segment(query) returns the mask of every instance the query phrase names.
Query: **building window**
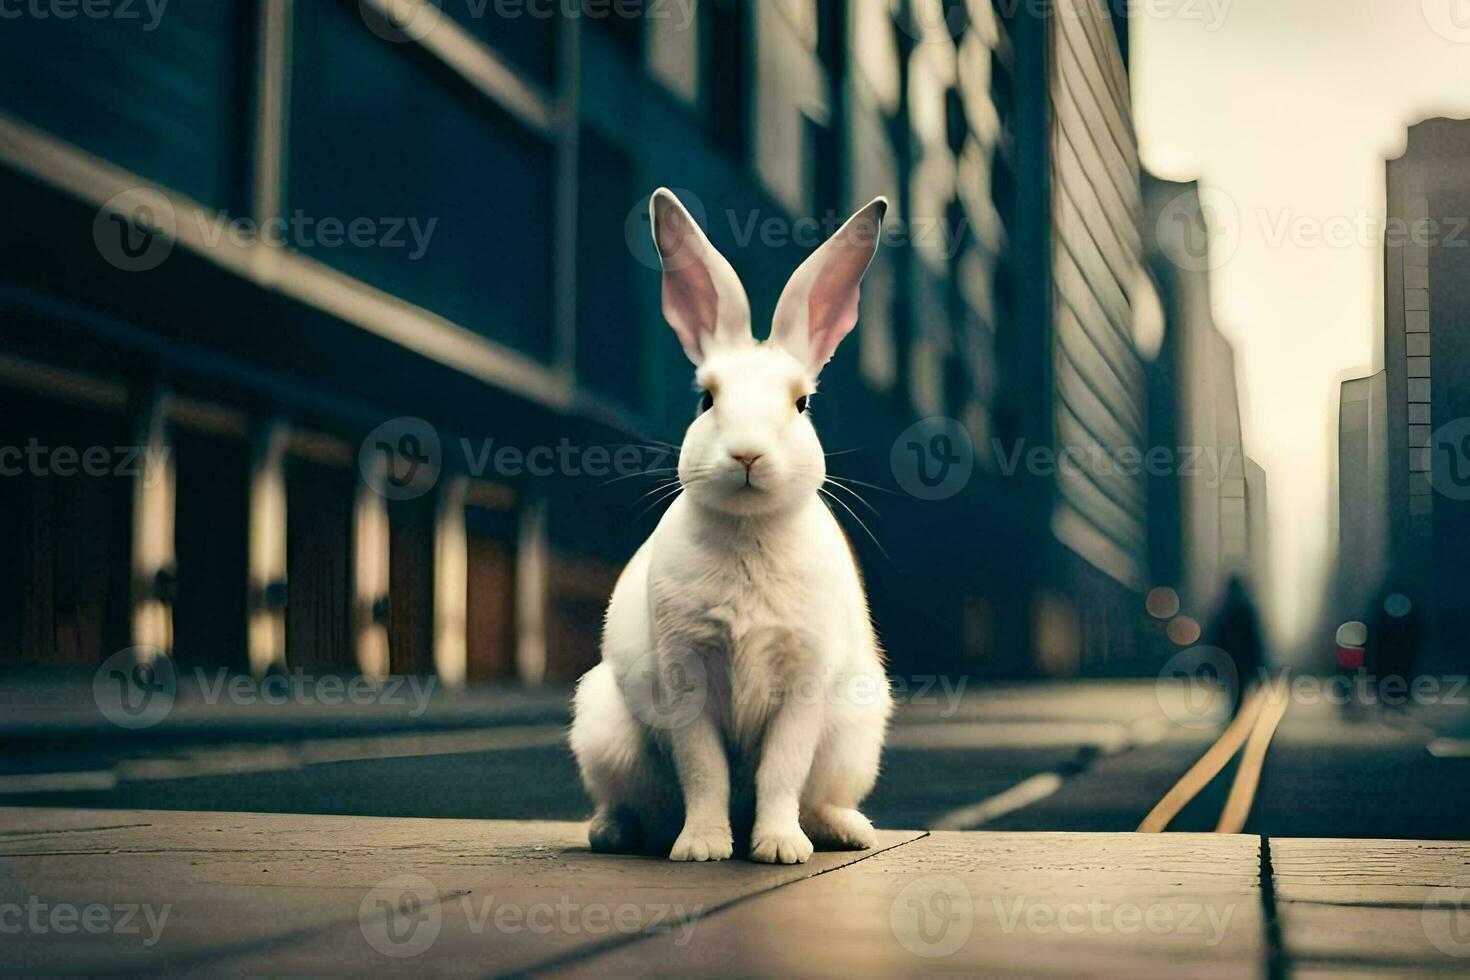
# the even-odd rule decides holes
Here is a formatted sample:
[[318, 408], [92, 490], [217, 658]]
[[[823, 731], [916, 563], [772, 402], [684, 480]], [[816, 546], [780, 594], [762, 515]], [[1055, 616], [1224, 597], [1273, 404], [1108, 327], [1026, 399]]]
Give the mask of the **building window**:
[[690, 0], [689, 5], [681, 10], [676, 4], [668, 16], [650, 17], [647, 47], [647, 60], [649, 73], [690, 106], [697, 104], [700, 96], [700, 21], [697, 0]]
[[[551, 140], [502, 110], [487, 97], [412, 44], [390, 44], [370, 32], [356, 12], [336, 3], [296, 4], [286, 216], [304, 222], [290, 240], [314, 259], [549, 364], [555, 355], [553, 217], [555, 154]], [[343, 233], [354, 222], [362, 228], [358, 244]]]
[[750, 66], [749, 13], [746, 0], [704, 0], [700, 8], [705, 18], [702, 34], [704, 43], [706, 115], [712, 138], [719, 148], [737, 161], [746, 161], [750, 145], [750, 104], [748, 99]]

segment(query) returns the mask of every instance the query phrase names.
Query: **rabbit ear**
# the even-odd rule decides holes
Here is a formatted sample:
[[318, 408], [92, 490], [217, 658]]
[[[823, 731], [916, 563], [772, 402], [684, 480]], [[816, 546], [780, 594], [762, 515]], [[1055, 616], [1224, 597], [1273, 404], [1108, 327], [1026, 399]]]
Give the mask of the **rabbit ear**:
[[771, 342], [791, 352], [815, 375], [829, 361], [838, 345], [856, 324], [861, 281], [876, 253], [888, 204], [881, 196], [865, 206], [797, 269], [782, 294], [774, 315]]
[[744, 289], [731, 265], [711, 244], [700, 227], [671, 191], [662, 187], [653, 194], [650, 205], [653, 234], [662, 265], [662, 307], [665, 318], [676, 333], [690, 361], [699, 366], [714, 349], [752, 346], [749, 303]]

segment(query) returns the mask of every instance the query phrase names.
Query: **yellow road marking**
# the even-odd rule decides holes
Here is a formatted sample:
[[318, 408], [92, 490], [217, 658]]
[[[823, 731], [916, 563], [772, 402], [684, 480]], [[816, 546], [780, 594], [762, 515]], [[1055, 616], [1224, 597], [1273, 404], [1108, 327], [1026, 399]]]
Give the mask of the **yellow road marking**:
[[1137, 832], [1152, 833], [1161, 832], [1196, 795], [1215, 778], [1246, 742], [1261, 711], [1265, 695], [1260, 687], [1249, 692], [1237, 715], [1220, 737], [1166, 794], [1137, 827]]
[[1215, 829], [1217, 833], [1237, 834], [1242, 832], [1251, 809], [1261, 775], [1267, 750], [1289, 704], [1287, 680], [1282, 679], [1272, 682], [1267, 702], [1261, 710], [1246, 746], [1226, 803]]

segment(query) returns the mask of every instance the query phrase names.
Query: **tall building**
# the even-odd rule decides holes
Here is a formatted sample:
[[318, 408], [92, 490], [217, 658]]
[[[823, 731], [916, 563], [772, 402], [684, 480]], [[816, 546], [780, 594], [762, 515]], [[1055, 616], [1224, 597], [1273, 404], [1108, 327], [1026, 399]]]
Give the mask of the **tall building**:
[[1431, 119], [1410, 127], [1405, 154], [1387, 163], [1387, 235], [1385, 258], [1384, 364], [1386, 369], [1388, 474], [1392, 575], [1411, 599], [1427, 607], [1439, 655], [1448, 663], [1465, 664], [1462, 639], [1470, 628], [1470, 588], [1462, 572], [1470, 537], [1470, 335], [1470, 255], [1463, 216], [1470, 215], [1470, 181], [1463, 165], [1470, 151], [1470, 121]]
[[1196, 185], [1143, 176], [1147, 237], [1147, 263], [1164, 311], [1164, 334], [1148, 370], [1150, 447], [1167, 451], [1173, 463], [1166, 471], [1149, 471], [1151, 573], [1154, 586], [1176, 589], [1187, 614], [1202, 621], [1215, 608], [1231, 575], [1249, 575], [1266, 559], [1255, 550], [1265, 527], [1252, 506], [1251, 481], [1254, 472], [1258, 496], [1264, 497], [1264, 473], [1248, 461], [1243, 443], [1239, 389], [1233, 348], [1214, 323], [1210, 291], [1212, 220]]
[[1253, 459], [1245, 457], [1245, 472], [1249, 543], [1248, 578], [1265, 621], [1271, 622], [1275, 599], [1271, 570], [1269, 478], [1265, 469]]
[[[893, 199], [892, 234], [865, 282], [861, 326], [825, 373], [816, 418], [836, 473], [902, 491], [873, 499], [879, 517], [839, 491], [894, 669], [1018, 675], [1128, 669], [1147, 558], [1143, 479], [1109, 464], [1109, 454], [1143, 439], [1145, 389], [1130, 308], [1142, 250], [1136, 148], [1129, 111], [1125, 18], [1076, 0], [1059, 9], [976, 0], [720, 0], [615, 5], [607, 16], [450, 0], [408, 8], [375, 0], [220, 0], [141, 19], [15, 18], [0, 35], [0, 188], [26, 238], [6, 240], [0, 448], [140, 447], [152, 467], [78, 479], [34, 462], [0, 485], [0, 536], [19, 559], [1, 571], [0, 663], [92, 663], [131, 645], [172, 651], [181, 666], [436, 673], [447, 682], [570, 680], [595, 661], [603, 604], [621, 566], [657, 518], [638, 498], [658, 483], [608, 468], [618, 450], [633, 450], [636, 469], [663, 469], [691, 414], [690, 369], [659, 314], [657, 262], [645, 224], [648, 191], [673, 186], [745, 280], [761, 335], [787, 276], [839, 219], [878, 193]], [[938, 500], [903, 486], [910, 427], [927, 417], [952, 418], [970, 442], [972, 475]], [[1079, 450], [1080, 470], [1005, 472], [994, 446]]]
[[1338, 623], [1370, 617], [1372, 604], [1385, 584], [1390, 544], [1389, 525], [1389, 473], [1387, 371], [1380, 371], [1369, 376], [1344, 380], [1340, 386], [1337, 443], [1337, 487], [1336, 557], [1331, 578], [1335, 582], [1331, 617]]
[[[1030, 590], [1032, 640], [1040, 669], [1054, 673], [1139, 669], [1136, 616], [1147, 580], [1146, 497], [1143, 472], [1118, 459], [1118, 451], [1144, 444], [1146, 394], [1142, 361], [1134, 341], [1133, 291], [1141, 270], [1142, 237], [1138, 163], [1125, 54], [1126, 21], [1081, 0], [1066, 0], [1039, 10], [1026, 6], [1010, 20], [1014, 54], [1017, 173], [1006, 282], [1012, 315], [1001, 343], [1002, 444], [1049, 447], [1069, 464], [1027, 477], [1020, 514], [1029, 537], [1048, 545], [1014, 557], [1009, 575]], [[1044, 214], [1041, 225], [1018, 218]]]

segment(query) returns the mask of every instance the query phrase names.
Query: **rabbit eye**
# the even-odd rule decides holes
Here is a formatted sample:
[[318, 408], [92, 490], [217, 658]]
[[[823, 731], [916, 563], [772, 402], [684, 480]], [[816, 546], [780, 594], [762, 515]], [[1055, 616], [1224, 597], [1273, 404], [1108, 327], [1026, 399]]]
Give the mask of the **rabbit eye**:
[[801, 396], [796, 402], [796, 409], [799, 414], [806, 412], [809, 404], [809, 396]]
[[714, 397], [711, 391], [704, 391], [699, 402], [697, 415], [702, 415], [712, 409], [714, 402]]

